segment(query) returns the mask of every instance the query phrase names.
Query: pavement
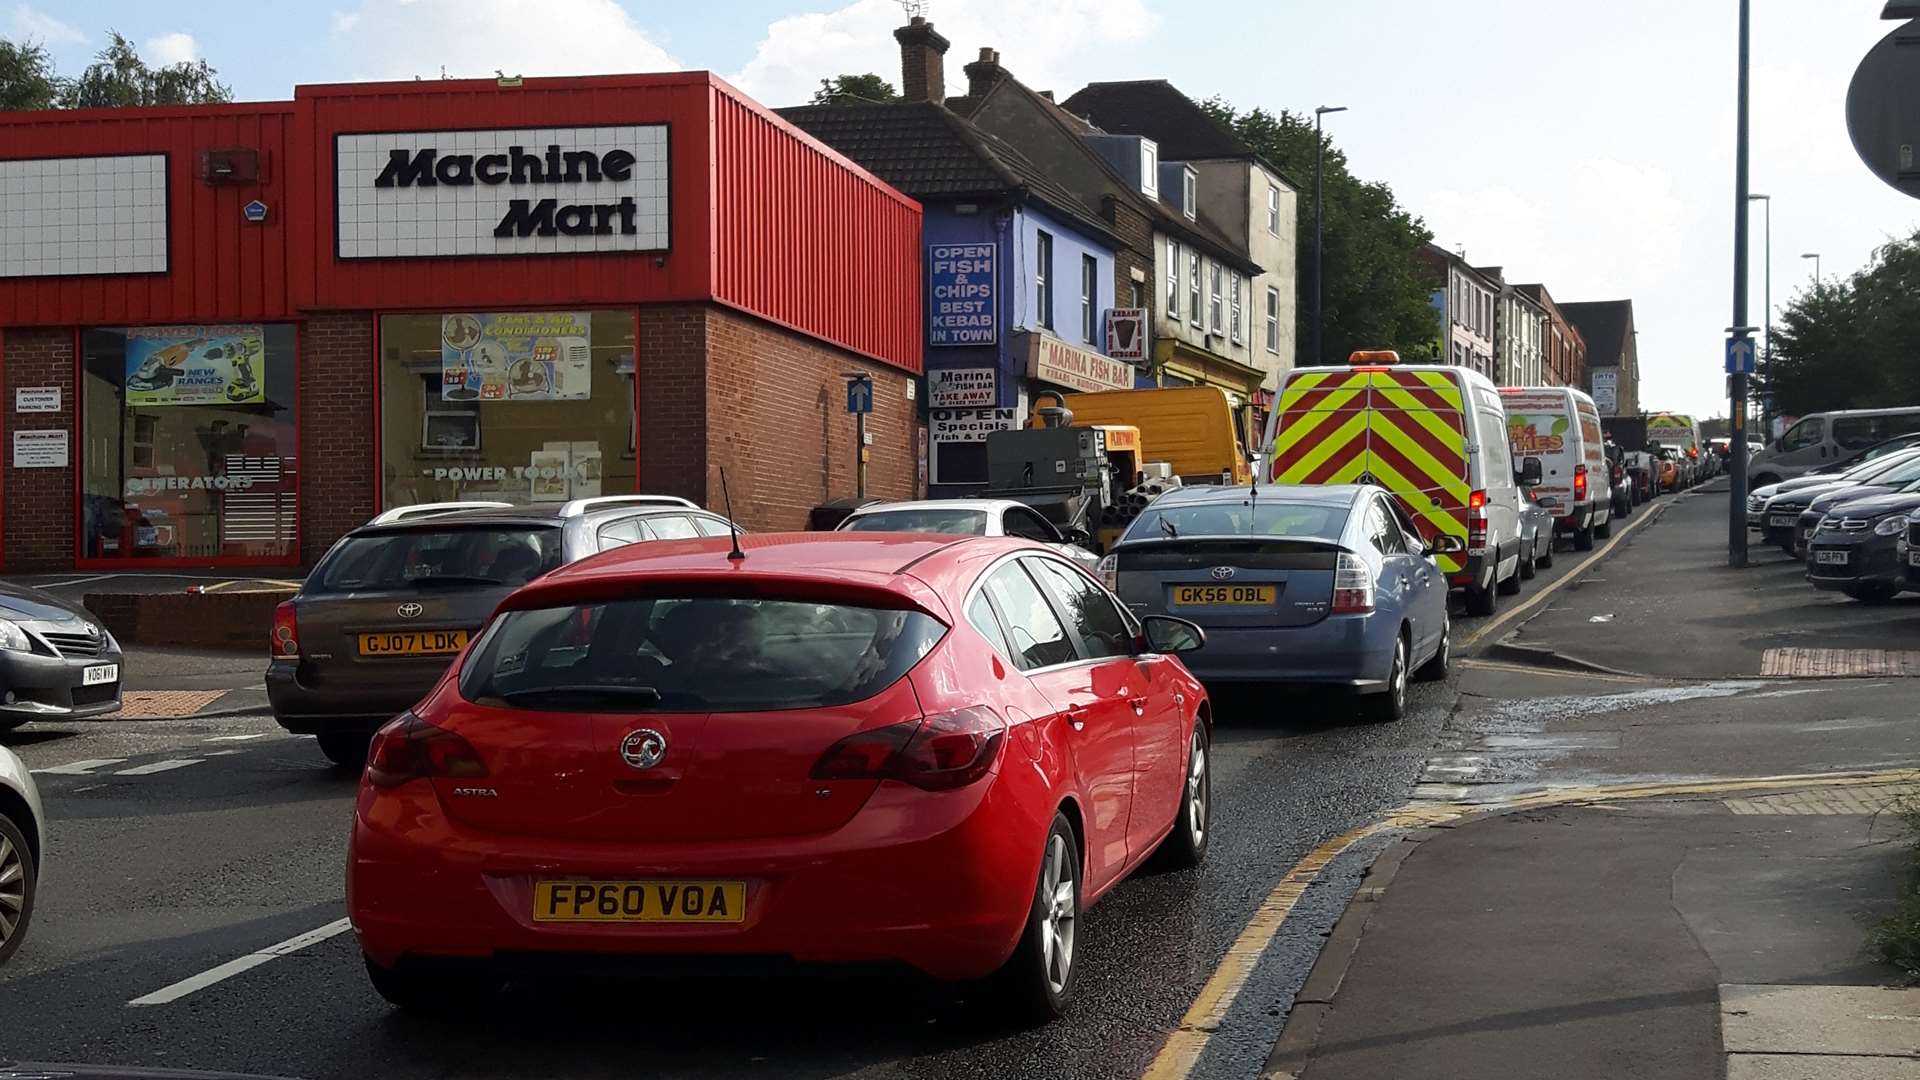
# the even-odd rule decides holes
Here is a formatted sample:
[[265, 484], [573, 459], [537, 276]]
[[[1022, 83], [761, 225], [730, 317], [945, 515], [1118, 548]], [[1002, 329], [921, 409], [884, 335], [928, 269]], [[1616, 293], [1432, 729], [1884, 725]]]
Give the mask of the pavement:
[[1920, 990], [1867, 952], [1868, 931], [1895, 907], [1914, 861], [1894, 807], [1920, 795], [1920, 732], [1905, 678], [1761, 678], [1771, 649], [1802, 648], [1920, 652], [1920, 603], [1871, 608], [1814, 591], [1782, 555], [1737, 571], [1725, 569], [1725, 501], [1709, 492], [1678, 499], [1658, 526], [1630, 538], [1606, 561], [1559, 593], [1498, 649], [1463, 674], [1460, 700], [1409, 802], [1382, 825], [1387, 840], [1316, 963], [1261, 1074], [1272, 1080], [1451, 1077], [1822, 1078], [1920, 1077]]

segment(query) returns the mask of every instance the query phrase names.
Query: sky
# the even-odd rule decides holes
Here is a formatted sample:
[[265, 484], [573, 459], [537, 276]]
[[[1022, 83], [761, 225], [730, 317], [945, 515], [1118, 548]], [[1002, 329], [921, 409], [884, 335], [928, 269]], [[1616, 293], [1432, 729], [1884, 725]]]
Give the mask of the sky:
[[[1732, 318], [1736, 0], [1612, 0], [1603, 4], [1502, 0], [931, 0], [920, 6], [954, 45], [947, 58], [950, 90], [963, 89], [962, 64], [990, 46], [1022, 81], [1065, 97], [1088, 81], [1165, 77], [1196, 100], [1219, 94], [1239, 108], [1306, 111], [1319, 104], [1348, 106], [1328, 123], [1357, 176], [1387, 182], [1445, 245], [1520, 282], [1543, 281], [1560, 301], [1631, 298], [1636, 305], [1644, 407], [1725, 416], [1722, 340]], [[900, 0], [346, 0], [274, 7], [228, 0], [182, 3], [124, 0], [0, 0], [0, 36], [44, 41], [64, 71], [77, 71], [112, 27], [133, 40], [150, 61], [206, 57], [243, 100], [286, 99], [295, 84], [409, 77], [572, 74], [685, 69], [711, 69], [772, 107], [803, 102], [824, 76], [872, 70], [899, 84], [894, 28], [906, 19]], [[1920, 228], [1920, 204], [1874, 179], [1854, 153], [1843, 118], [1846, 89], [1860, 58], [1898, 24], [1879, 21], [1883, 0], [1753, 0], [1753, 191], [1773, 195], [1772, 298], [1777, 309], [1810, 284], [1812, 251], [1830, 278], [1853, 272], [1882, 243]], [[1753, 209], [1751, 323], [1764, 322], [1763, 222]]]

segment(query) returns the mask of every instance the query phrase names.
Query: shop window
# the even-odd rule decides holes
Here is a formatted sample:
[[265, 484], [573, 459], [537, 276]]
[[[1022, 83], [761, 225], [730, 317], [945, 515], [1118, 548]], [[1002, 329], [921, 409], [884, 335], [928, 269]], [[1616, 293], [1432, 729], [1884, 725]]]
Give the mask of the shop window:
[[246, 324], [88, 329], [83, 334], [81, 555], [89, 559], [288, 560], [297, 556], [297, 459], [295, 333], [291, 326]]
[[380, 464], [383, 507], [463, 499], [487, 499], [530, 504], [636, 491], [635, 453], [634, 316], [631, 311], [576, 311], [572, 312], [473, 312], [391, 315], [380, 317]]

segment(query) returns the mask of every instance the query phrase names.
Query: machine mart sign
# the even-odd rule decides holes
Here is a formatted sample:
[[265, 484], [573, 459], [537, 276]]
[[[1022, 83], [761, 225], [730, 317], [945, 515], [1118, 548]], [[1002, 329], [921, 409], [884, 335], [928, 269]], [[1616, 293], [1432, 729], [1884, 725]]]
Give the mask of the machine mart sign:
[[664, 251], [669, 245], [668, 131], [664, 124], [581, 128], [412, 132], [336, 135], [336, 245], [342, 259]]
[[977, 244], [935, 244], [928, 247], [929, 346], [993, 345], [997, 343], [997, 243]]

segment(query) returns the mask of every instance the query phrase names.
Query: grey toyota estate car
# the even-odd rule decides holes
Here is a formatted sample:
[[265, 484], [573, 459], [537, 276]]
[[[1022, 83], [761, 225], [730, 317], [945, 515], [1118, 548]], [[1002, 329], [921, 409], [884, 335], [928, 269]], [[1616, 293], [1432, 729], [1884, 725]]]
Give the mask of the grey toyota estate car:
[[62, 719], [91, 716], [115, 710], [121, 706], [121, 649], [110, 633], [85, 609], [43, 590], [0, 581], [0, 732], [36, 719]]
[[339, 765], [357, 766], [363, 761], [371, 735], [382, 724], [418, 701], [510, 592], [550, 569], [628, 543], [726, 535], [728, 521], [683, 499], [664, 496], [608, 496], [546, 506], [471, 505], [405, 507], [386, 513], [345, 536], [319, 561], [293, 598], [279, 605], [275, 615], [266, 685], [277, 721], [289, 732], [315, 735], [323, 754]]

